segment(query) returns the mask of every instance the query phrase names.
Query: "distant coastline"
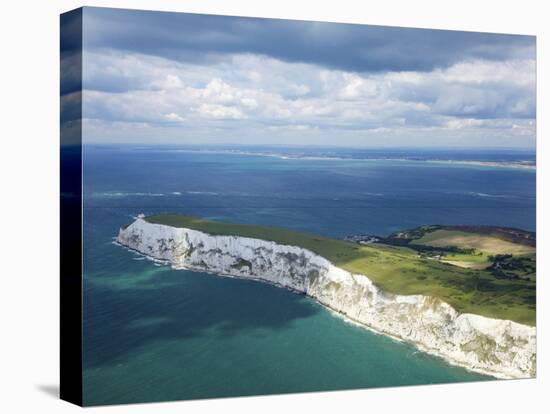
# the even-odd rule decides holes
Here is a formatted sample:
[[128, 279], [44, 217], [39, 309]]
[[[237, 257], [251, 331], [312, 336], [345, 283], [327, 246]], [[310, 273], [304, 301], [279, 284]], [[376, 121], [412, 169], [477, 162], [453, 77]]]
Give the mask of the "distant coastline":
[[536, 170], [536, 164], [530, 161], [519, 161], [515, 162], [505, 161], [500, 162], [498, 161], [488, 161], [466, 160], [426, 160], [426, 162], [435, 163], [444, 163], [462, 165], [468, 165], [484, 167], [492, 167], [511, 168], [515, 168], [532, 170]]
[[536, 161], [524, 159], [511, 160], [459, 159], [433, 158], [429, 156], [384, 156], [380, 154], [357, 154], [351, 155], [328, 153], [323, 153], [311, 154], [299, 152], [273, 151], [258, 151], [239, 149], [224, 149], [220, 148], [216, 149], [204, 148], [199, 149], [187, 148], [172, 148], [159, 150], [160, 151], [178, 152], [195, 154], [218, 154], [248, 156], [268, 157], [286, 160], [338, 161], [384, 161], [405, 162], [426, 163], [449, 164], [484, 167], [509, 168], [531, 170], [536, 170]]

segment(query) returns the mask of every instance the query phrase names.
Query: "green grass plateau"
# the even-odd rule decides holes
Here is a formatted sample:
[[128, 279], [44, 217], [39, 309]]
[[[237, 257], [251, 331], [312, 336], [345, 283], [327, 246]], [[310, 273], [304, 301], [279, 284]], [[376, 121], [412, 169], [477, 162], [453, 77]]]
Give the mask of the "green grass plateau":
[[[493, 318], [506, 319], [533, 326], [536, 322], [536, 282], [534, 277], [519, 277], [511, 271], [497, 273], [488, 269], [468, 268], [427, 257], [423, 251], [420, 255], [418, 246], [431, 249], [461, 247], [468, 247], [469, 251], [450, 252], [449, 260], [457, 262], [488, 263], [489, 252], [474, 248], [498, 245], [499, 253], [506, 253], [506, 248], [511, 246], [514, 260], [534, 266], [535, 251], [527, 249], [524, 242], [510, 241], [506, 229], [497, 229], [505, 235], [491, 234], [496, 239], [507, 239], [506, 243], [486, 239], [487, 230], [467, 229], [467, 246], [458, 246], [445, 243], [445, 236], [456, 243], [459, 236], [465, 236], [438, 226], [426, 226], [383, 239], [381, 243], [365, 245], [279, 228], [263, 226], [227, 223], [174, 214], [161, 214], [145, 217], [147, 222], [192, 229], [215, 235], [229, 235], [261, 239], [305, 248], [324, 257], [335, 265], [351, 272], [366, 275], [380, 288], [391, 293], [404, 295], [419, 294], [436, 297], [448, 303], [460, 312], [477, 314]], [[504, 258], [501, 263], [505, 263], [511, 258]], [[434, 232], [445, 230], [448, 234]], [[522, 252], [517, 260], [517, 252]]]

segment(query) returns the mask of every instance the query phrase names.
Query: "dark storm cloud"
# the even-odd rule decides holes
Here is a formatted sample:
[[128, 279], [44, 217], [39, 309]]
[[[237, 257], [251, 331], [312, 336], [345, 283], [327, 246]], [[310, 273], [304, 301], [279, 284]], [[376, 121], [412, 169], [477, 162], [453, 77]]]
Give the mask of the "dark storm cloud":
[[97, 8], [85, 8], [85, 46], [91, 48], [112, 49], [145, 54], [186, 62], [203, 62], [214, 61], [225, 54], [246, 53], [265, 55], [289, 62], [304, 62], [341, 70], [360, 72], [404, 71], [428, 71], [449, 66], [460, 61], [478, 59], [497, 60], [535, 58], [535, 38], [531, 36], [510, 35], [373, 26], [220, 16]]
[[82, 89], [82, 62], [81, 58], [82, 54], [82, 11], [79, 9], [63, 14], [60, 19], [60, 44], [61, 66], [60, 75], [61, 73], [60, 83], [61, 95], [77, 92]]
[[63, 14], [60, 19], [60, 54], [61, 58], [60, 65], [60, 113], [61, 139], [62, 145], [78, 144], [81, 138], [80, 121], [82, 117], [82, 96], [80, 92], [82, 88], [82, 10], [75, 10], [71, 12]]

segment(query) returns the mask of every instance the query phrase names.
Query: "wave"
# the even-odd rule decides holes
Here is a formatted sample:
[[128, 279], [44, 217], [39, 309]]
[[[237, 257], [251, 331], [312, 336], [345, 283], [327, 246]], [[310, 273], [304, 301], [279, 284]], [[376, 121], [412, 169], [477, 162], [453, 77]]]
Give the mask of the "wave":
[[[139, 192], [111, 192], [93, 193], [92, 196], [95, 197], [114, 197], [154, 197], [177, 196], [182, 196], [184, 193], [177, 191], [166, 193]], [[185, 194], [194, 195], [204, 195], [215, 196], [220, 195], [220, 193], [208, 191], [186, 191]]]
[[159, 193], [137, 192], [105, 192], [103, 193], [93, 193], [92, 195], [96, 197], [122, 197], [137, 196], [141, 196], [160, 197], [165, 195], [163, 193]]
[[216, 192], [204, 191], [188, 191], [185, 193], [195, 195], [218, 195], [220, 194]]
[[469, 192], [468, 194], [472, 196], [474, 196], [486, 198], [512, 198], [514, 197], [509, 195], [491, 194], [479, 192]]

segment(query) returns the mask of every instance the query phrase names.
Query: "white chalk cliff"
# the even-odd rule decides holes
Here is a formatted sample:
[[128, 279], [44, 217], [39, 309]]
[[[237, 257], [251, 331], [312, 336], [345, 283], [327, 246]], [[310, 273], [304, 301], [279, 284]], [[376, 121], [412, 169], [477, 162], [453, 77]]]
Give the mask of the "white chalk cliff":
[[536, 372], [536, 329], [513, 321], [493, 319], [473, 314], [460, 314], [448, 304], [436, 298], [422, 295], [396, 295], [385, 292], [373, 284], [367, 275], [353, 274], [334, 265], [324, 258], [306, 249], [247, 237], [210, 235], [200, 231], [150, 223], [140, 217], [127, 227], [119, 231], [117, 242], [151, 258], [167, 262], [177, 269], [190, 269], [265, 281], [293, 289], [314, 298], [320, 303], [375, 331], [415, 344], [419, 349], [471, 370], [492, 375], [501, 378], [523, 378], [534, 377]]

